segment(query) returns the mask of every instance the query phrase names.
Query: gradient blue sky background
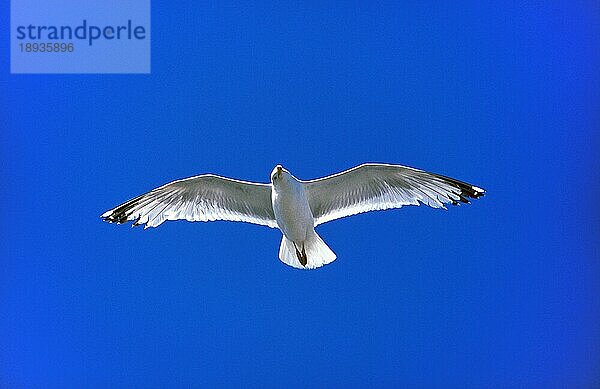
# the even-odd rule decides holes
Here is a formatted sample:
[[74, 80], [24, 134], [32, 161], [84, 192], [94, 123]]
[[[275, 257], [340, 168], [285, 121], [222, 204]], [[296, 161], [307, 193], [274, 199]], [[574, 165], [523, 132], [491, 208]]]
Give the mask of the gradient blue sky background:
[[[600, 119], [600, 9], [597, 2], [485, 3], [398, 5], [236, 4], [154, 1], [152, 5], [152, 75], [9, 75], [8, 4], [2, 5], [0, 80], [0, 214], [0, 387], [38, 387], [293, 386], [350, 387], [372, 386], [449, 387], [600, 387], [599, 141]], [[149, 231], [102, 223], [98, 215], [125, 200], [171, 180], [208, 172], [266, 183], [273, 165], [281, 162], [299, 178], [310, 179], [345, 169], [366, 161], [400, 163], [455, 177], [486, 188], [489, 195], [473, 204], [443, 211], [419, 207], [361, 215], [322, 225], [317, 229], [339, 258], [319, 271], [297, 271], [277, 260], [280, 232], [251, 224], [170, 222]]]

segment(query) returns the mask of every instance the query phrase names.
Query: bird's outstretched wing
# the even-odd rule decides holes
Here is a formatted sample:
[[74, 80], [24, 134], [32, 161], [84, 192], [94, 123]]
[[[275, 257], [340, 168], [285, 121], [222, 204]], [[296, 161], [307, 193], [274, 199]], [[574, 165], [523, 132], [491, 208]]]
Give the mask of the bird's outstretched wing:
[[477, 198], [485, 194], [485, 190], [469, 184], [444, 176], [400, 165], [378, 164], [369, 163], [361, 165], [343, 172], [316, 180], [304, 181], [305, 188], [316, 225], [340, 218], [368, 211], [395, 208], [399, 208], [405, 205], [418, 205], [422, 203], [435, 208], [446, 208], [444, 204], [450, 203], [457, 206], [460, 202], [468, 203], [467, 198]]
[[206, 174], [172, 182], [134, 198], [101, 215], [102, 219], [109, 222], [124, 223], [128, 221], [134, 221], [134, 226], [145, 224], [145, 228], [158, 226], [166, 220], [211, 221], [218, 220], [241, 221], [273, 227], [277, 227], [271, 201], [271, 185], [247, 182]]

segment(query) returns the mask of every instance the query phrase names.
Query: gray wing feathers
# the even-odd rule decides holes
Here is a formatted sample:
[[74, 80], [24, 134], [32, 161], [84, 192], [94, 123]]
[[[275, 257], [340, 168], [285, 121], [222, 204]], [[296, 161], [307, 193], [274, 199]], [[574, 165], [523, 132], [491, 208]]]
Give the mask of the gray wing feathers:
[[422, 203], [435, 208], [446, 208], [445, 204], [457, 205], [461, 202], [468, 203], [467, 198], [477, 198], [485, 194], [484, 190], [466, 183], [447, 177], [399, 165], [373, 164], [364, 164], [338, 174], [316, 180], [304, 182], [316, 225], [329, 221], [363, 212], [393, 208], [399, 208], [405, 205], [418, 205]]
[[265, 184], [253, 183], [235, 180], [214, 175], [208, 174], [172, 182], [132, 199], [101, 215], [104, 220], [109, 222], [124, 223], [132, 220], [134, 226], [145, 224], [145, 228], [158, 226], [167, 220], [210, 221], [218, 220], [239, 221], [275, 227], [277, 226], [271, 203], [271, 185]]

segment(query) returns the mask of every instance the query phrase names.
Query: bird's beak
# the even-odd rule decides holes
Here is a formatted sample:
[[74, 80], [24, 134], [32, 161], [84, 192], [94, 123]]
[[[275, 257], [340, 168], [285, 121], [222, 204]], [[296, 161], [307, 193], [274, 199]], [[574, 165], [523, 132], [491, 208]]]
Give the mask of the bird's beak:
[[280, 177], [281, 177], [282, 173], [282, 166], [280, 165], [279, 164], [276, 168], [277, 172], [277, 176]]

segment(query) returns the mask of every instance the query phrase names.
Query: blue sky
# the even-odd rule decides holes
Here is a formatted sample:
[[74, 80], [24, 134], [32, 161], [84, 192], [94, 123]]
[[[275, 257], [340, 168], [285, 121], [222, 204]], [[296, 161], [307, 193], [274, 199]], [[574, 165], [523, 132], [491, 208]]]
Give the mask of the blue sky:
[[[600, 383], [600, 346], [599, 181], [600, 14], [594, 2], [544, 4], [479, 2], [454, 5], [269, 4], [249, 5], [152, 2], [152, 73], [148, 75], [9, 75], [8, 25], [0, 22], [4, 60], [0, 62], [0, 210], [3, 215], [0, 234], [0, 387], [45, 387], [285, 386], [296, 387], [597, 387]], [[487, 189], [487, 197], [447, 212], [421, 207], [365, 214], [328, 223], [316, 229], [338, 256], [334, 263], [316, 271], [299, 271], [281, 264], [277, 257], [281, 233], [267, 227], [225, 222], [203, 223], [169, 222], [147, 231], [102, 223], [98, 215], [125, 200], [175, 179], [208, 172], [267, 183], [271, 169], [280, 162], [299, 178], [310, 179], [334, 173], [367, 161], [405, 164], [461, 179]], [[1, 8], [8, 21], [8, 5]]]

